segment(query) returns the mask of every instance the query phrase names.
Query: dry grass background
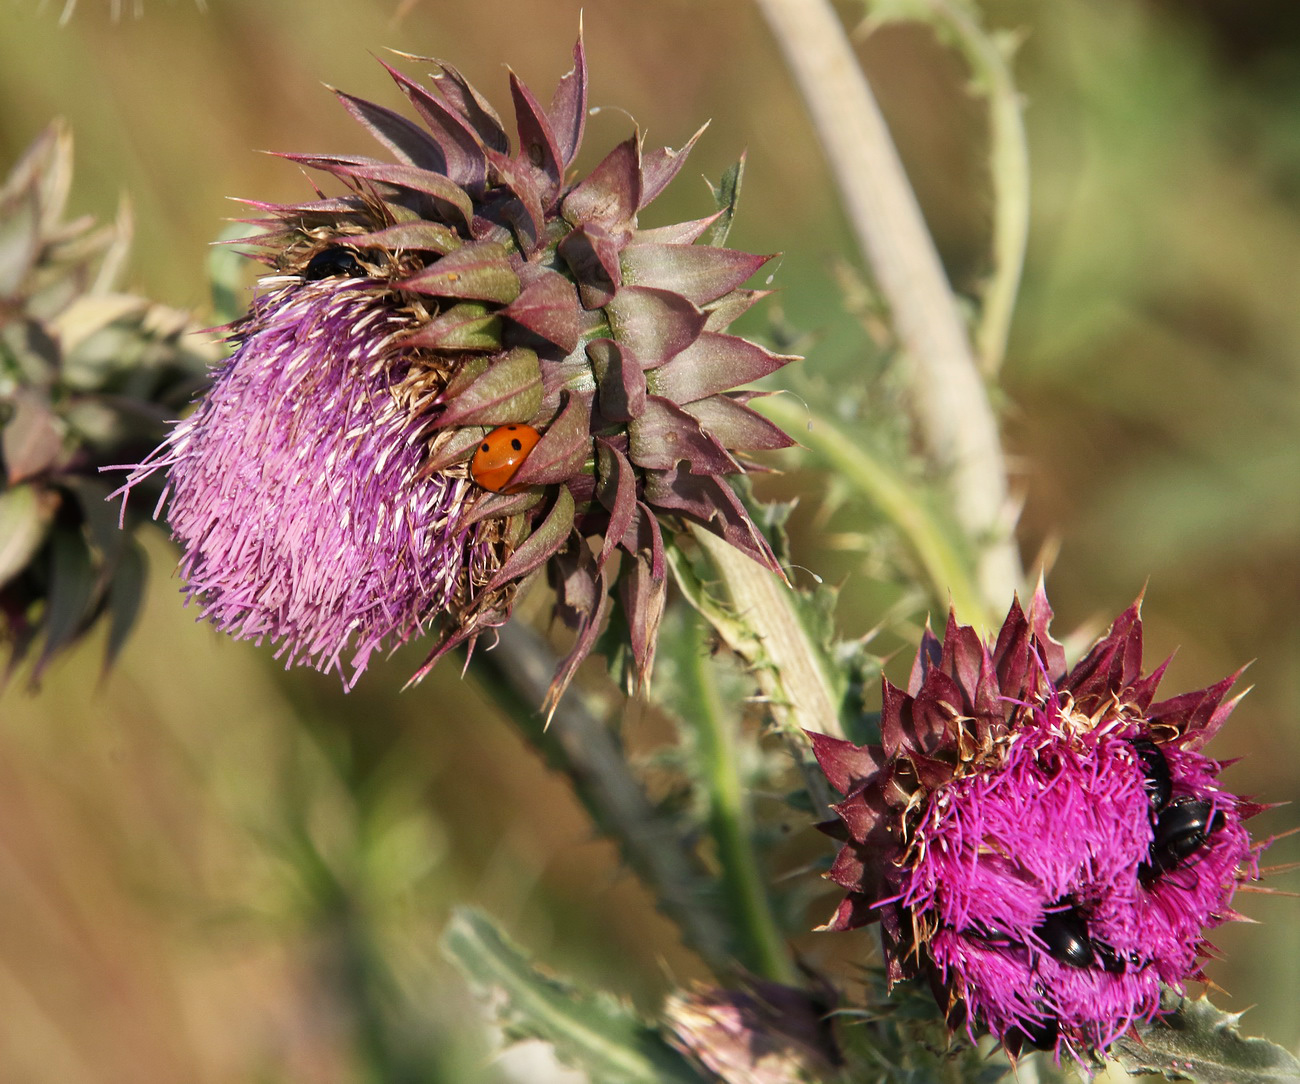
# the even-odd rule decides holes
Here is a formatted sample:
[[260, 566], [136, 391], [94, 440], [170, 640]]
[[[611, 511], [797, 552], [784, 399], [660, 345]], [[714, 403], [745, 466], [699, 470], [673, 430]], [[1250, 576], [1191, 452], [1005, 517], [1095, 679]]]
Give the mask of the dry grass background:
[[[153, 538], [151, 591], [141, 627], [114, 673], [101, 679], [95, 643], [53, 668], [36, 696], [10, 686], [0, 700], [0, 1083], [491, 1080], [464, 990], [439, 961], [435, 939], [452, 902], [480, 901], [542, 960], [653, 1006], [668, 986], [701, 972], [568, 795], [453, 665], [400, 698], [394, 693], [419, 656], [401, 652], [344, 698], [333, 678], [279, 671], [266, 650], [225, 641], [181, 610], [167, 545]], [[1024, 552], [1060, 551], [1049, 581], [1062, 630], [1109, 619], [1150, 580], [1145, 611], [1152, 661], [1181, 646], [1167, 682], [1172, 691], [1208, 684], [1252, 657], [1254, 690], [1216, 746], [1236, 787], [1280, 802], [1296, 796], [1300, 745], [1300, 109], [1300, 30], [1287, 4], [1160, 4], [1129, 0], [989, 1], [989, 20], [1029, 31], [1017, 68], [1027, 95], [1035, 203], [1030, 259], [1006, 368], [1005, 428], [1025, 499]], [[137, 217], [132, 283], [165, 303], [206, 310], [206, 249], [238, 196], [290, 201], [307, 191], [299, 173], [256, 149], [366, 151], [366, 139], [320, 83], [398, 104], [372, 54], [388, 47], [449, 58], [497, 102], [505, 98], [504, 62], [545, 91], [566, 68], [579, 14], [577, 0], [409, 0], [146, 1], [142, 17], [113, 20], [107, 0], [83, 0], [62, 28], [59, 5], [7, 0], [0, 9], [0, 162], [9, 162], [54, 115], [66, 117], [77, 137], [75, 207], [107, 217], [125, 191]], [[705, 212], [709, 195], [691, 176], [717, 175], [747, 146], [750, 166], [733, 244], [786, 254], [778, 276], [785, 319], [817, 334], [807, 367], [849, 387], [855, 378], [856, 328], [838, 301], [834, 262], [851, 256], [825, 171], [764, 25], [743, 0], [586, 1], [585, 20], [596, 116], [589, 125], [587, 163], [627, 132], [626, 107], [655, 140], [679, 146], [704, 118], [714, 123], [656, 221]], [[958, 287], [971, 292], [983, 270], [987, 212], [980, 107], [964, 92], [962, 67], [921, 29], [887, 28], [860, 45]], [[1300, 1040], [1300, 909], [1294, 900], [1253, 896], [1242, 907], [1264, 925], [1223, 930], [1212, 974], [1251, 1026], [1294, 1048]], [[871, 627], [883, 595], [866, 566], [805, 527], [796, 538], [798, 561], [848, 585], [839, 621], [851, 633]], [[868, 936], [802, 941], [818, 955], [866, 952]], [[1264, 834], [1295, 823], [1294, 808], [1260, 818]], [[1289, 840], [1273, 860], [1298, 857]]]

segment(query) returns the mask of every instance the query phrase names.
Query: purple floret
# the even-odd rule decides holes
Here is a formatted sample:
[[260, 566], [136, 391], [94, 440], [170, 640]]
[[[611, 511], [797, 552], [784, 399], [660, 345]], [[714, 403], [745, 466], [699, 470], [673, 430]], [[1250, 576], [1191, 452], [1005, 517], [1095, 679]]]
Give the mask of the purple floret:
[[409, 323], [359, 283], [342, 285], [336, 280], [292, 284], [260, 300], [240, 332], [240, 345], [214, 376], [212, 389], [152, 456], [133, 471], [122, 493], [158, 469], [167, 469], [166, 512], [174, 537], [182, 546], [181, 570], [187, 595], [202, 606], [201, 616], [237, 638], [274, 641], [287, 662], [341, 673], [350, 688], [376, 650], [406, 641], [451, 600], [465, 570], [487, 562], [486, 545], [459, 523], [470, 482], [438, 471], [419, 478], [426, 451], [421, 432], [425, 421], [401, 387], [409, 366], [395, 338]]

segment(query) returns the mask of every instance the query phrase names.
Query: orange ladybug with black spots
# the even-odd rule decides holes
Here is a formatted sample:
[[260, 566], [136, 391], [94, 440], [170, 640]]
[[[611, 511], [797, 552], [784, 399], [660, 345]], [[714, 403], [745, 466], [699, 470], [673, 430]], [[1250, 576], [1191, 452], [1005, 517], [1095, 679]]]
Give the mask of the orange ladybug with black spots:
[[492, 492], [511, 493], [524, 487], [511, 487], [510, 482], [540, 439], [541, 434], [531, 426], [520, 424], [510, 424], [498, 427], [486, 435], [476, 450], [470, 464], [470, 474], [476, 484]]

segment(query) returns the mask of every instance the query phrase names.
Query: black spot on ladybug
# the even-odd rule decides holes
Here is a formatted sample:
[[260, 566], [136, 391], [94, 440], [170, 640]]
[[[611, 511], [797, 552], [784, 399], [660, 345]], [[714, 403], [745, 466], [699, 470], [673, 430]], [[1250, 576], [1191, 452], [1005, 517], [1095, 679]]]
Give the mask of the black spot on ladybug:
[[517, 438], [513, 438], [511, 441], [511, 446], [513, 450], [517, 451], [521, 451], [523, 446], [521, 441]]

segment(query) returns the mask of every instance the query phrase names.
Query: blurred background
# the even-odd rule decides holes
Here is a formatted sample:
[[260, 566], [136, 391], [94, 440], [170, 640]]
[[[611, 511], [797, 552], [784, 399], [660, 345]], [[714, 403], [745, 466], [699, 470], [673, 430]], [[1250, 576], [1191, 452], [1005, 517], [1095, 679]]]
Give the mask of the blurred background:
[[[479, 902], [541, 961], [654, 1008], [669, 988], [705, 974], [603, 840], [594, 837], [576, 802], [453, 662], [399, 697], [419, 645], [374, 668], [346, 698], [334, 677], [280, 671], [267, 650], [226, 641], [182, 609], [168, 543], [153, 533], [150, 592], [140, 627], [113, 673], [101, 677], [97, 637], [53, 666], [34, 695], [13, 682], [0, 697], [0, 1082], [501, 1081], [463, 986], [440, 959], [436, 940], [452, 903]], [[1297, 796], [1300, 722], [1300, 10], [1289, 0], [989, 0], [986, 21], [1025, 35], [1014, 69], [1025, 96], [1034, 195], [1030, 250], [999, 396], [1028, 567], [1044, 560], [1059, 632], [1097, 633], [1144, 588], [1150, 663], [1178, 650], [1164, 690], [1201, 688], [1250, 660], [1252, 691], [1214, 746], [1233, 788], [1278, 803]], [[63, 26], [64, 1], [4, 0], [0, 28], [0, 166], [6, 169], [52, 117], [66, 117], [77, 141], [73, 209], [109, 219], [126, 193], [137, 221], [129, 284], [154, 299], [208, 316], [207, 245], [239, 210], [229, 196], [294, 203], [309, 191], [297, 169], [258, 150], [370, 152], [368, 140], [322, 83], [399, 108], [398, 94], [372, 56], [389, 47], [449, 59], [504, 110], [507, 62], [543, 99], [570, 64], [579, 0], [355, 0], [324, 5], [317, 0], [80, 0]], [[593, 106], [582, 163], [593, 164], [638, 121], [652, 142], [679, 147], [706, 118], [713, 122], [683, 175], [647, 216], [650, 225], [706, 214], [713, 206], [699, 173], [715, 178], [748, 147], [747, 183], [730, 243], [754, 252], [782, 251], [776, 301], [748, 327], [759, 335], [772, 319], [809, 354], [801, 380], [853, 399], [889, 393], [853, 305], [856, 258], [800, 102], [757, 10], [744, 0], [583, 1]], [[988, 268], [989, 203], [983, 106], [968, 94], [964, 65], [923, 27], [886, 25], [858, 42], [957, 290], [973, 297]], [[837, 620], [844, 635], [862, 635], [911, 597], [867, 541], [879, 527], [791, 457], [762, 493], [804, 498], [794, 522], [793, 559], [846, 588]], [[1300, 904], [1286, 897], [1238, 896], [1238, 906], [1262, 925], [1224, 928], [1214, 939], [1226, 958], [1209, 966], [1223, 1008], [1249, 1011], [1242, 1026], [1295, 1049], [1300, 1042]], [[874, 937], [801, 938], [810, 959], [865, 958]], [[1297, 823], [1294, 808], [1253, 822], [1264, 837]], [[808, 912], [809, 928], [830, 913], [829, 891]], [[1300, 859], [1289, 839], [1268, 860]]]

